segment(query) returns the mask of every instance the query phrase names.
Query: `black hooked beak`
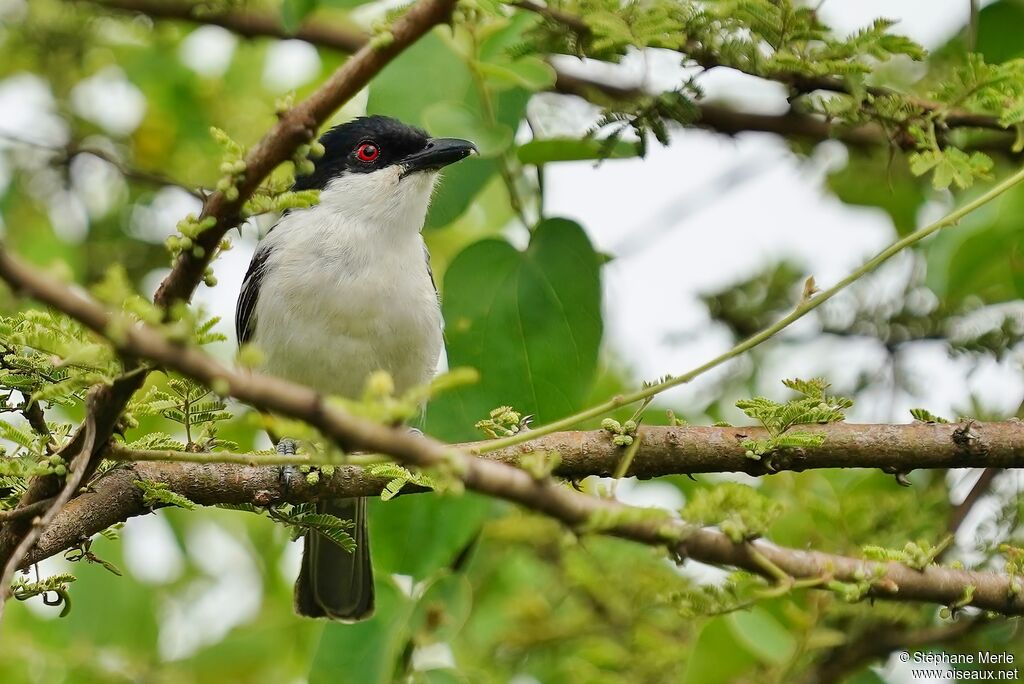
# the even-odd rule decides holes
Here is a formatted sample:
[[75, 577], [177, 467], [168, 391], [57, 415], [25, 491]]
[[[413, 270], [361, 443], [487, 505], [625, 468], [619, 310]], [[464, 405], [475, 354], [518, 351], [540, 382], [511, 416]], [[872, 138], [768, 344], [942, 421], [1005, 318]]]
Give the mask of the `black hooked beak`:
[[410, 155], [401, 161], [403, 168], [402, 177], [421, 171], [434, 171], [478, 153], [477, 147], [470, 141], [454, 138], [431, 138], [423, 149]]

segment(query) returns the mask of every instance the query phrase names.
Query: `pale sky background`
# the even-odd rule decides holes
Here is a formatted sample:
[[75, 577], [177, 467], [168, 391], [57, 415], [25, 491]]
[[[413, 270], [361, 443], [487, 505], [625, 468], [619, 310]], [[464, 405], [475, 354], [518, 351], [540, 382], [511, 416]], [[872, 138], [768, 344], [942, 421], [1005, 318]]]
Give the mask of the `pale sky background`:
[[[618, 257], [604, 268], [606, 316], [606, 343], [644, 379], [684, 372], [731, 346], [726, 332], [712, 327], [697, 295], [734, 283], [785, 255], [798, 261], [826, 287], [889, 243], [895, 235], [890, 219], [880, 210], [847, 206], [832, 197], [822, 185], [827, 170], [843, 166], [846, 151], [838, 144], [822, 145], [810, 160], [798, 160], [777, 137], [751, 133], [731, 139], [695, 130], [678, 131], [667, 149], [652, 142], [646, 159], [610, 161], [596, 167], [588, 161], [547, 166], [547, 214], [579, 220], [599, 249]], [[167, 658], [182, 657], [256, 614], [260, 579], [243, 544], [218, 524], [202, 523], [190, 534], [187, 552], [208, 570], [208, 581], [168, 605], [160, 645]], [[974, 367], [950, 360], [938, 345], [916, 351], [910, 365], [927, 383], [927, 396], [860, 402], [850, 417], [858, 421], [908, 421], [910, 407], [923, 406], [940, 415], [955, 415], [968, 389], [982, 390], [993, 405], [1012, 412], [1024, 393], [1018, 359]], [[969, 0], [825, 0], [820, 15], [841, 33], [855, 30], [881, 15], [901, 20], [894, 29], [930, 47], [940, 45], [968, 20]], [[822, 341], [770, 354], [767, 393], [781, 394], [780, 378], [815, 375], [827, 367], [838, 384], [882, 363], [881, 351], [865, 342]], [[0, 132], [59, 145], [67, 135], [45, 83], [25, 73], [0, 82]], [[117, 68], [107, 68], [77, 86], [70, 101], [75, 112], [115, 134], [131, 133], [141, 120], [147, 103]], [[73, 240], [86, 239], [89, 216], [98, 214], [121, 189], [121, 181], [105, 163], [91, 159], [72, 168], [73, 190], [56, 198], [51, 213], [62, 234]], [[179, 574], [183, 561], [159, 515], [133, 519], [124, 530], [128, 569], [143, 580], [162, 585]], [[739, 102], [745, 109], [780, 113], [787, 107], [782, 87], [717, 68], [700, 81], [710, 97]], [[268, 54], [262, 80], [273, 91], [285, 91], [323, 76], [317, 51], [300, 41], [280, 41]], [[220, 286], [201, 290], [198, 300], [223, 318], [222, 330], [229, 335], [237, 291], [256, 240], [252, 228], [215, 266]], [[199, 27], [184, 41], [178, 57], [197, 72], [213, 76], [228, 68], [237, 40], [221, 28]], [[567, 60], [562, 66], [634, 83], [671, 86], [682, 72], [671, 55], [654, 52], [629, 59], [620, 67], [590, 67]], [[168, 188], [132, 219], [140, 237], [160, 242], [186, 213], [196, 210], [195, 202], [182, 192]], [[595, 111], [582, 101], [542, 96], [531, 103], [531, 113], [547, 134], [584, 131]], [[681, 503], [677, 489], [652, 483], [619, 489], [624, 500], [678, 507]], [[669, 401], [699, 405], [713, 377], [672, 392]], [[0, 18], [20, 12], [25, 0], [0, 0]], [[929, 204], [919, 218], [922, 223], [941, 215], [950, 202]], [[0, 189], [9, 182], [10, 173], [0, 141]], [[895, 661], [886, 673], [892, 682], [910, 681]], [[231, 582], [218, 582], [229, 566], [236, 572]], [[897, 260], [890, 272], [898, 275], [908, 263]], [[836, 369], [832, 360], [842, 353], [843, 369]], [[294, 561], [281, 572], [294, 573]]]

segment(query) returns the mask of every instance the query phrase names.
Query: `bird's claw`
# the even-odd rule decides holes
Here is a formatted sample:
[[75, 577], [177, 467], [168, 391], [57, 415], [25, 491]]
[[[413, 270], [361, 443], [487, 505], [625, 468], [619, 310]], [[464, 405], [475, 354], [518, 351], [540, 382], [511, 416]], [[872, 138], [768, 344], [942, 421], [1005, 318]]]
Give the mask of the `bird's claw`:
[[[295, 485], [298, 479], [304, 477], [297, 466], [293, 465], [285, 465], [280, 468], [279, 477], [280, 482], [284, 491], [285, 499]], [[276, 447], [277, 454], [281, 456], [294, 456], [297, 452], [297, 444], [293, 439], [283, 438], [277, 442]]]

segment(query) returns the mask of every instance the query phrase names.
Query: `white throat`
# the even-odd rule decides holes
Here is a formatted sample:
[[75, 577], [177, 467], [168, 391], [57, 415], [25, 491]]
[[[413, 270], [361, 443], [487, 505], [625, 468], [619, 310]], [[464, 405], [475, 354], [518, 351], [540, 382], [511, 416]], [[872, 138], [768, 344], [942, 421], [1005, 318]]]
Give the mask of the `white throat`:
[[421, 231], [437, 173], [417, 173], [401, 179], [399, 167], [391, 167], [368, 174], [347, 174], [328, 183], [317, 206], [287, 213], [265, 239], [269, 250], [265, 277], [257, 305], [255, 343], [265, 354], [267, 372], [309, 385], [324, 392], [352, 397], [361, 395], [367, 375], [379, 369], [390, 373], [399, 392], [429, 380], [435, 372], [442, 347], [442, 326], [438, 301], [429, 273]]
[[387, 231], [418, 232], [423, 228], [433, 189], [438, 178], [437, 172], [421, 172], [402, 177], [402, 169], [399, 164], [369, 173], [349, 173], [329, 181], [320, 194], [320, 202], [317, 208], [343, 219], [347, 223], [364, 223]]

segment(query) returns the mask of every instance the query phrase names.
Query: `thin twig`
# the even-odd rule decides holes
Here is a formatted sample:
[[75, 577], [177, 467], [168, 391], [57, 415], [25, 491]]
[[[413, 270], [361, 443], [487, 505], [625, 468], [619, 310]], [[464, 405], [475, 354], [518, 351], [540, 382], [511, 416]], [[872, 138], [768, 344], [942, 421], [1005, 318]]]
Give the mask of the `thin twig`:
[[775, 323], [736, 345], [732, 349], [689, 371], [630, 393], [621, 395], [572, 415], [542, 426], [491, 442], [483, 451], [495, 450], [529, 441], [538, 437], [569, 429], [584, 421], [595, 418], [621, 407], [653, 397], [669, 389], [686, 383], [758, 346], [820, 306], [859, 279], [905, 249], [914, 245], [942, 229], [956, 224], [964, 217], [1024, 181], [1024, 169], [1021, 169], [986, 192], [951, 212], [944, 217], [911, 233], [890, 245], [831, 287], [800, 302], [792, 312]]
[[24, 400], [20, 410], [34, 431], [38, 434], [45, 437], [47, 441], [45, 446], [47, 454], [54, 454], [56, 449], [57, 444], [46, 422], [44, 411], [38, 401], [33, 401], [31, 395], [23, 392]]
[[37, 514], [47, 509], [54, 500], [53, 498], [49, 498], [18, 508], [6, 511], [0, 511], [0, 522], [18, 519]]

